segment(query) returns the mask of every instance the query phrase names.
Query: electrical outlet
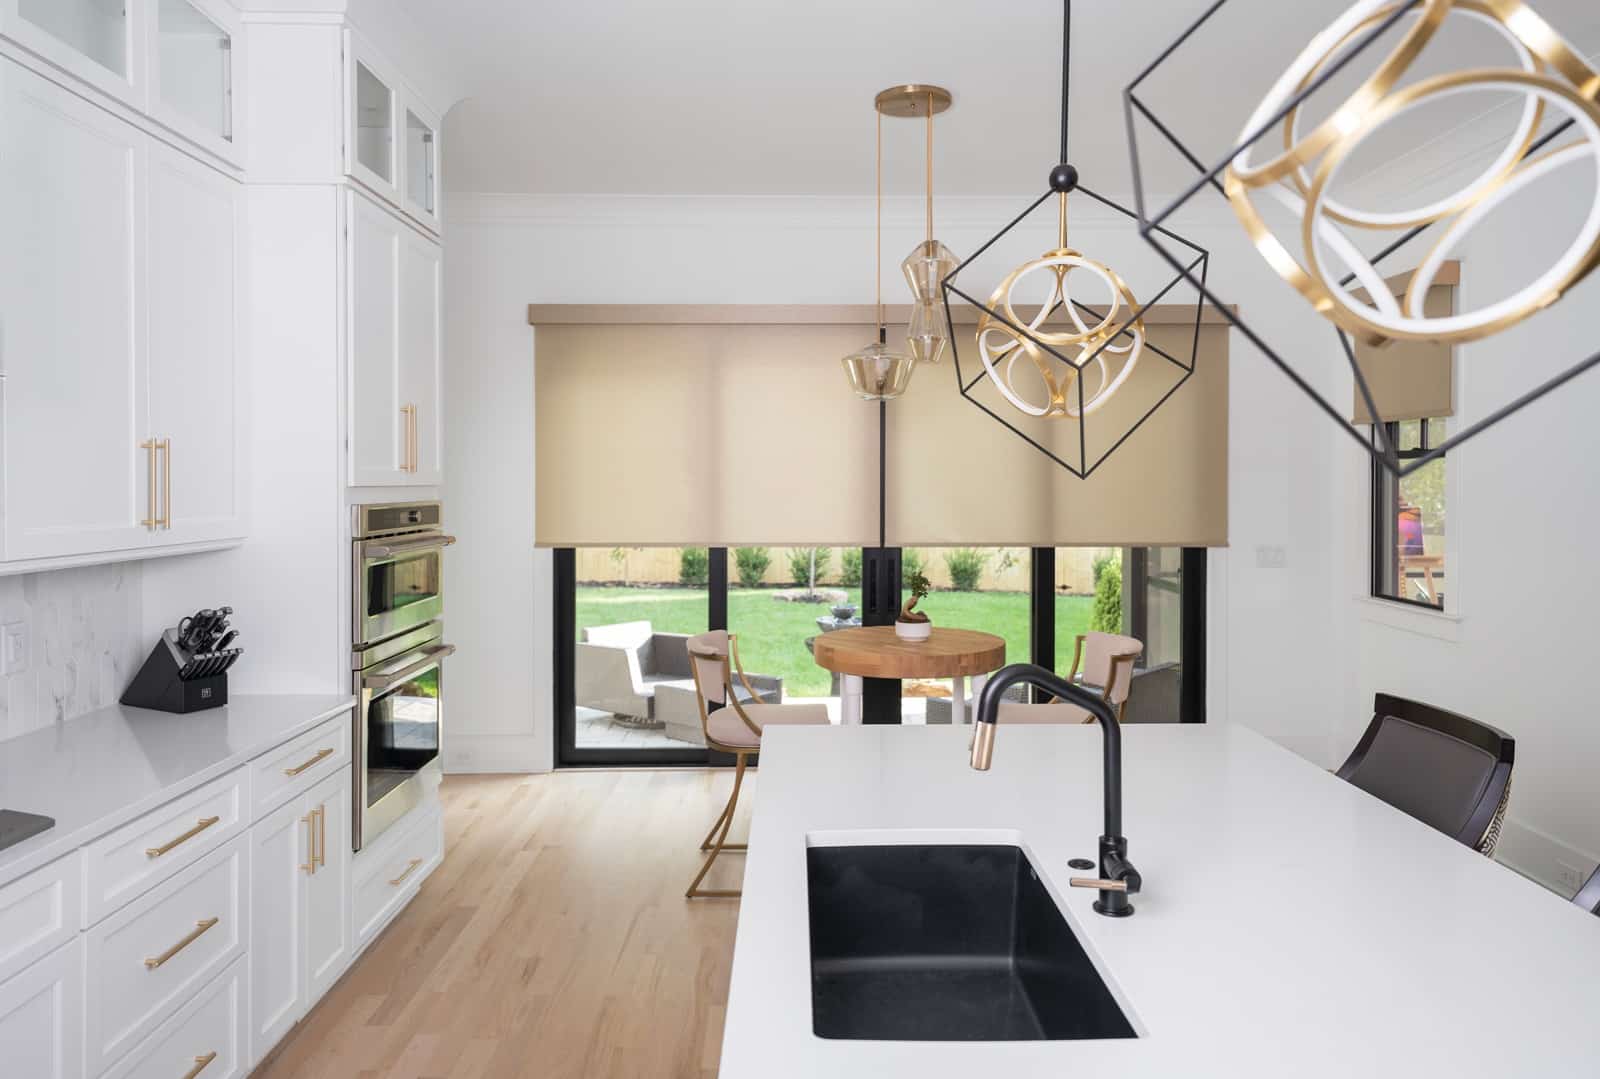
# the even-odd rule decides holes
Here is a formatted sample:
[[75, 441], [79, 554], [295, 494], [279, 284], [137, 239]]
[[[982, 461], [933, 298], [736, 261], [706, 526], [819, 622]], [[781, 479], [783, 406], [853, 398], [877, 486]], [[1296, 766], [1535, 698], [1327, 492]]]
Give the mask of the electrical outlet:
[[0, 626], [0, 674], [7, 675], [21, 674], [27, 670], [29, 657], [29, 640], [27, 623], [15, 622]]
[[1584, 873], [1579, 867], [1563, 862], [1557, 861], [1559, 882], [1569, 895], [1575, 894], [1584, 882]]
[[1256, 564], [1257, 568], [1268, 569], [1284, 569], [1287, 565], [1287, 559], [1286, 548], [1281, 545], [1258, 545], [1255, 549]]

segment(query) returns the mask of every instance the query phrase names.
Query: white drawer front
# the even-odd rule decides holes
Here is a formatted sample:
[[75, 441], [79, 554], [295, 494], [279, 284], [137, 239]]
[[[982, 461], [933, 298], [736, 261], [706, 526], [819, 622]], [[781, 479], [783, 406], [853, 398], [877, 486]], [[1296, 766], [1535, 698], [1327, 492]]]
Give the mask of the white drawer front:
[[245, 988], [247, 959], [239, 958], [222, 975], [203, 989], [107, 1075], [106, 1079], [225, 1079], [241, 1079], [247, 1072], [245, 1056]]
[[175, 1012], [202, 986], [242, 953], [248, 936], [244, 890], [248, 848], [241, 837], [90, 930], [87, 936], [86, 1057], [90, 1073], [98, 1075]]
[[0, 983], [0, 1074], [37, 1079], [81, 1079], [83, 1072], [82, 1036], [83, 1032], [83, 951], [81, 942], [75, 939], [8, 980]]
[[390, 918], [414, 896], [421, 882], [439, 863], [443, 852], [440, 808], [435, 804], [422, 807], [415, 811], [418, 819], [401, 824], [399, 838], [392, 844], [381, 844], [377, 851], [363, 852], [362, 863], [358, 866], [354, 907], [358, 945], [364, 945], [386, 925]]
[[142, 816], [84, 848], [86, 886], [84, 928], [90, 927], [138, 896], [209, 854], [242, 832], [245, 822], [247, 771], [241, 767]]
[[352, 747], [352, 713], [345, 712], [301, 736], [256, 758], [251, 764], [254, 807], [251, 820], [258, 820], [267, 812], [292, 798], [309, 790], [324, 778], [349, 765]]
[[75, 936], [79, 927], [82, 871], [79, 855], [74, 852], [0, 889], [0, 983], [32, 962]]

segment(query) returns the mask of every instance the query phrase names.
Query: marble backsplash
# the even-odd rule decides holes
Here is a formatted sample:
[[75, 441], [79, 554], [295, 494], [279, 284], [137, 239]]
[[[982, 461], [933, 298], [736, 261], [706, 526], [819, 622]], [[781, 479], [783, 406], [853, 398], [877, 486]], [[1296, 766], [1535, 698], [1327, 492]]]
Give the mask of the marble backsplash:
[[138, 561], [12, 577], [0, 577], [0, 624], [22, 623], [27, 626], [29, 653], [25, 671], [0, 676], [0, 739], [13, 738], [115, 703], [149, 650], [141, 627], [142, 571]]

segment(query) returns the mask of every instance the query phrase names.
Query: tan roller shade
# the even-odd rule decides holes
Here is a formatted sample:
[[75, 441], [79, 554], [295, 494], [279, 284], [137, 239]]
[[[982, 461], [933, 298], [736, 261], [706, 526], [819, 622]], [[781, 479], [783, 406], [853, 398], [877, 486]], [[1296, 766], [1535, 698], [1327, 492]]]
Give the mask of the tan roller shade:
[[[1385, 423], [1453, 415], [1453, 349], [1449, 344], [1409, 341], [1392, 341], [1381, 347], [1356, 343], [1356, 358], [1380, 417]], [[1454, 312], [1455, 292], [1453, 284], [1434, 284], [1424, 299], [1424, 314], [1429, 317], [1446, 316]], [[1352, 379], [1352, 423], [1369, 424], [1373, 422], [1359, 388]], [[1397, 295], [1402, 294], [1409, 275], [1403, 275], [1390, 281]]]
[[[536, 535], [539, 546], [876, 545], [878, 534], [878, 408], [850, 395], [838, 358], [875, 338], [873, 326], [802, 320], [777, 325], [729, 322], [726, 308], [682, 309], [682, 322], [635, 323], [590, 309], [536, 307], [529, 314], [536, 327]], [[909, 394], [888, 404], [888, 541], [899, 545], [1221, 545], [1227, 542], [1227, 329], [1210, 324], [1203, 329], [1200, 370], [1086, 482], [1071, 476], [960, 396], [952, 362], [917, 370]], [[1191, 330], [1171, 321], [1150, 327], [1153, 341], [1186, 358]], [[1159, 385], [1139, 383], [1137, 371], [1115, 403], [1137, 409]], [[1121, 419], [1110, 406], [1090, 419], [1103, 451]], [[1075, 422], [1052, 421], [1052, 437], [1077, 439]], [[857, 317], [866, 309], [835, 309], [836, 316]]]

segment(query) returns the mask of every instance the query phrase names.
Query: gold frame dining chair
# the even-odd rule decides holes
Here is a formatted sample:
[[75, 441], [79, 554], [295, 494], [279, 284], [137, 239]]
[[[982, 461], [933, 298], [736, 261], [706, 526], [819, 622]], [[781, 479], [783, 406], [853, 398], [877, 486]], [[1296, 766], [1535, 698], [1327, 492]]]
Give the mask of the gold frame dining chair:
[[[759, 752], [764, 727], [771, 725], [829, 725], [826, 705], [764, 703], [746, 675], [739, 657], [737, 636], [720, 629], [690, 637], [686, 643], [707, 748], [736, 756], [734, 783], [728, 800], [698, 849], [709, 854], [686, 891], [685, 898], [739, 898], [742, 891], [703, 889], [699, 887], [721, 853], [747, 851], [747, 843], [727, 843], [749, 757]], [[743, 702], [732, 680], [735, 669], [748, 700]]]
[[[1074, 657], [1068, 676], [1068, 681], [1076, 681], [1082, 666], [1085, 682], [1101, 687], [1102, 699], [1114, 709], [1119, 723], [1123, 720], [1130, 694], [1134, 663], [1143, 652], [1144, 644], [1135, 637], [1091, 631], [1076, 636]], [[1003, 723], [1091, 723], [1094, 719], [1087, 711], [1075, 705], [1054, 698], [1044, 703], [1001, 702], [997, 720]]]

